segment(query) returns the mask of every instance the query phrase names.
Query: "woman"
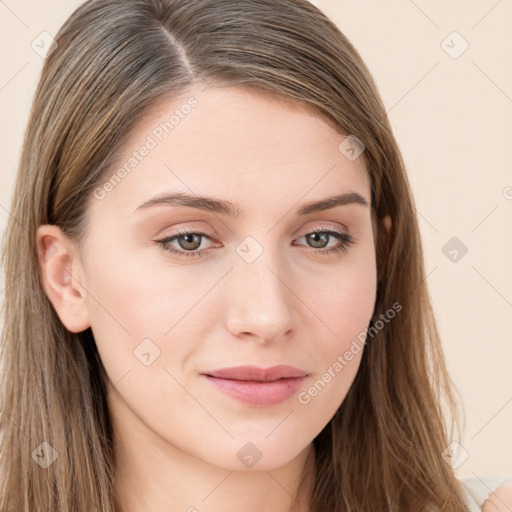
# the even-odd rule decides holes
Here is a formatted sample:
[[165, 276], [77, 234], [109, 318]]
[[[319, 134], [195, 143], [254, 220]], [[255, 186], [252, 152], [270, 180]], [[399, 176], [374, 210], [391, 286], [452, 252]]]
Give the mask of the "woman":
[[[98, 0], [84, 3], [63, 26], [44, 65], [25, 139], [5, 246], [6, 288], [2, 394], [2, 510], [100, 512], [256, 510], [289, 511], [447, 511], [494, 510], [511, 502], [505, 476], [486, 482], [498, 491], [484, 506], [476, 482], [457, 480], [449, 460], [456, 406], [428, 296], [414, 205], [403, 162], [373, 80], [354, 47], [318, 9], [303, 0], [124, 0]], [[443, 404], [454, 413], [451, 429], [441, 412]]]

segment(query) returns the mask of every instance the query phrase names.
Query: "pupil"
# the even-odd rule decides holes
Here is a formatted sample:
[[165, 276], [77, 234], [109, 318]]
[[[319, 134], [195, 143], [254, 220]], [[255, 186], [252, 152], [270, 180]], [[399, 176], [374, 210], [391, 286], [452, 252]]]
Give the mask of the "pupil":
[[[312, 241], [315, 248], [320, 248], [324, 247], [327, 243], [328, 239], [327, 241], [329, 235], [326, 233], [311, 233], [311, 234], [307, 236], [309, 240], [307, 241]], [[317, 244], [320, 243], [320, 245], [314, 245]]]
[[[196, 234], [186, 234], [181, 237], [185, 239], [185, 243], [183, 244], [180, 243], [183, 249], [190, 249], [195, 250], [200, 244], [200, 239], [199, 241], [200, 236]], [[188, 244], [192, 244], [192, 247], [188, 246]]]

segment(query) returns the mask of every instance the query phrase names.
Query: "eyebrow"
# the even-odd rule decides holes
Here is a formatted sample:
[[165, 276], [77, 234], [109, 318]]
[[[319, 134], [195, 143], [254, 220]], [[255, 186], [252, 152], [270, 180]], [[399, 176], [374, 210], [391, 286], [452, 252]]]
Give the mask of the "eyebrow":
[[[154, 206], [159, 205], [164, 205], [188, 207], [204, 210], [209, 212], [223, 214], [235, 218], [239, 216], [240, 212], [239, 206], [228, 201], [204, 196], [191, 195], [180, 192], [174, 193], [163, 193], [152, 198], [139, 205], [134, 212]], [[297, 215], [305, 215], [330, 209], [339, 206], [351, 204], [357, 204], [365, 207], [369, 206], [367, 200], [360, 194], [356, 192], [350, 192], [328, 197], [319, 201], [310, 202], [303, 205], [297, 210]]]

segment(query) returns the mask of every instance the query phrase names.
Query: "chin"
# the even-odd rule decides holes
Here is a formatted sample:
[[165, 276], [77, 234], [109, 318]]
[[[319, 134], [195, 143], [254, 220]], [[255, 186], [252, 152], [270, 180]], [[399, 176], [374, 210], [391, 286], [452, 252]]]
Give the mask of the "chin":
[[206, 460], [210, 463], [218, 467], [231, 471], [270, 471], [275, 470], [284, 466], [300, 455], [308, 447], [300, 446], [291, 446], [283, 444], [278, 436], [272, 441], [266, 440], [263, 434], [260, 441], [253, 435], [252, 440], [240, 440], [240, 438], [236, 438], [231, 441], [230, 446], [220, 449], [218, 453], [209, 453]]

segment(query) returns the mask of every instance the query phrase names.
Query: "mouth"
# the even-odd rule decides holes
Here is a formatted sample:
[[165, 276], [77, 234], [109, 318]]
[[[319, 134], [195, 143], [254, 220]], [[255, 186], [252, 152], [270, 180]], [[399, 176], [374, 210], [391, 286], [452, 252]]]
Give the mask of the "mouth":
[[270, 368], [264, 369], [253, 366], [243, 366], [219, 369], [203, 373], [202, 377], [220, 391], [246, 404], [258, 407], [266, 407], [278, 404], [288, 399], [298, 391], [306, 378], [308, 374], [300, 369], [285, 365], [278, 365]]

